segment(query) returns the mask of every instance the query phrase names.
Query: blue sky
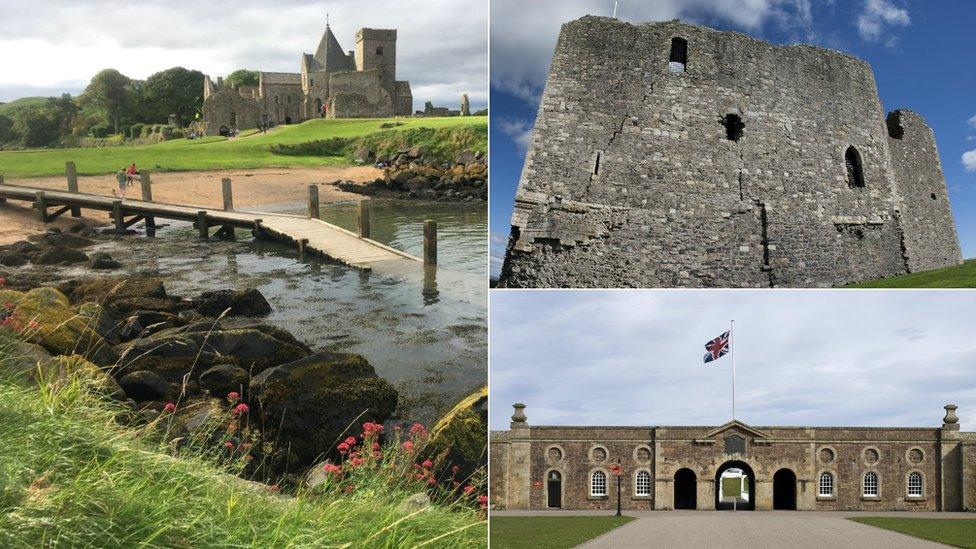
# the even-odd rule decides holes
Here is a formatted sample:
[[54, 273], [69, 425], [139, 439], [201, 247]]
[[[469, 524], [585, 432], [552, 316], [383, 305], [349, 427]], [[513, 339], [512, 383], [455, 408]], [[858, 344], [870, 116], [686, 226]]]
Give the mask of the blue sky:
[[[617, 17], [634, 23], [675, 18], [720, 29], [741, 31], [777, 44], [806, 43], [847, 51], [869, 62], [873, 67], [885, 111], [906, 107], [923, 115], [935, 132], [964, 257], [976, 257], [976, 49], [972, 41], [976, 17], [976, 2], [953, 0], [937, 2], [913, 0], [621, 0]], [[492, 274], [498, 274], [508, 236], [513, 200], [524, 157], [527, 134], [533, 124], [560, 24], [587, 14], [610, 15], [613, 0], [567, 0], [555, 1], [493, 0], [491, 6], [491, 225]]]
[[728, 329], [730, 319], [735, 319], [736, 403], [737, 418], [752, 425], [940, 427], [945, 403], [957, 404], [962, 430], [976, 431], [975, 316], [976, 292], [946, 291], [750, 291], [717, 289], [706, 291], [663, 290], [547, 291], [494, 290], [491, 296], [490, 341], [491, 429], [507, 429], [514, 401], [525, 403], [530, 425], [719, 425], [731, 419], [730, 355], [708, 365], [703, 364], [704, 344]]

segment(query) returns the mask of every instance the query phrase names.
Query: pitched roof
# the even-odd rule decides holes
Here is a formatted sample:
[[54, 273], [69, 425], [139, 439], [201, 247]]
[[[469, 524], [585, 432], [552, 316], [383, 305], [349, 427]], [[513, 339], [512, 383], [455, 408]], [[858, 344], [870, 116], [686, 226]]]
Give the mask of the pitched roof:
[[301, 85], [302, 82], [300, 73], [261, 72], [261, 78], [264, 83], [269, 84], [294, 84]]
[[334, 72], [346, 70], [355, 70], [355, 66], [353, 62], [343, 50], [328, 25], [327, 25], [314, 56], [314, 60], [318, 62], [326, 72]]

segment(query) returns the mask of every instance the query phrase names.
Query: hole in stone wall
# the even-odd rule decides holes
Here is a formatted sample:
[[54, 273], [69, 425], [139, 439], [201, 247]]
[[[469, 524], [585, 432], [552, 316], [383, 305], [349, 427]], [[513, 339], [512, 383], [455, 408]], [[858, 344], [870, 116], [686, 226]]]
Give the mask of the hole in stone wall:
[[728, 140], [737, 142], [743, 136], [744, 124], [741, 119], [741, 117], [735, 114], [727, 114], [723, 120], [723, 124], [726, 130], [726, 135]]
[[886, 117], [886, 123], [888, 131], [890, 137], [896, 139], [902, 139], [904, 135], [904, 129], [901, 123], [901, 117], [899, 111], [893, 111]]
[[684, 38], [674, 37], [671, 42], [671, 47], [669, 59], [669, 69], [673, 72], [683, 72], [686, 70], [688, 61], [688, 53], [687, 42]]
[[930, 196], [932, 200], [937, 200], [937, 195], [935, 193], [931, 193]]
[[862, 166], [861, 157], [858, 151], [852, 146], [847, 149], [845, 156], [845, 162], [848, 174], [848, 183], [851, 188], [861, 188], [865, 187], [865, 183]]
[[593, 162], [593, 167], [592, 171], [593, 175], [599, 175], [600, 171], [602, 155], [602, 151], [596, 151]]

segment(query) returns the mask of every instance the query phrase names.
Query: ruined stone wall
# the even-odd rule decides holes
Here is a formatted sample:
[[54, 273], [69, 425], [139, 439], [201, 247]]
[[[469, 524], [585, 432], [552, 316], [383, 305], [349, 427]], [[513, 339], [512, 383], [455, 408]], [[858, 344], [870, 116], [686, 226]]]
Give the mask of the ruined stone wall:
[[396, 81], [396, 51], [397, 31], [393, 29], [379, 29], [361, 28], [356, 35], [356, 44], [355, 57], [357, 70], [362, 72], [378, 69], [385, 88], [392, 92]]
[[[562, 479], [561, 508], [610, 510], [616, 507], [616, 480], [610, 468], [620, 460], [623, 509], [674, 509], [674, 478], [679, 469], [688, 468], [696, 474], [697, 509], [714, 509], [717, 470], [730, 461], [741, 461], [751, 468], [755, 478], [754, 502], [757, 510], [773, 510], [775, 472], [789, 468], [796, 476], [796, 507], [800, 510], [941, 510], [939, 498], [943, 489], [958, 490], [976, 499], [976, 435], [964, 432], [963, 437], [971, 437], [969, 446], [961, 445], [964, 467], [958, 476], [941, 477], [939, 430], [920, 428], [845, 428], [751, 427], [735, 424], [726, 428], [692, 427], [534, 427], [492, 434], [490, 483], [493, 504], [507, 509], [546, 509], [549, 501], [547, 475], [558, 470]], [[648, 470], [654, 479], [650, 497], [636, 497], [634, 487], [637, 470]], [[604, 470], [608, 477], [607, 496], [597, 497], [590, 495], [590, 476], [594, 470]], [[920, 499], [907, 496], [907, 477], [913, 471], [923, 474], [924, 492]], [[879, 497], [863, 497], [862, 478], [870, 470], [879, 477]], [[818, 492], [819, 475], [826, 470], [834, 475], [835, 494], [823, 498]], [[729, 451], [725, 440], [732, 437], [742, 438], [742, 448]]]
[[[525, 160], [512, 221], [513, 231], [499, 285], [511, 287], [826, 286], [905, 273], [908, 268], [897, 217], [899, 206], [884, 115], [869, 65], [839, 52], [807, 46], [776, 46], [742, 35], [674, 22], [634, 25], [607, 18], [589, 16], [563, 25]], [[861, 158], [864, 187], [851, 187], [844, 154], [853, 145]], [[685, 72], [671, 72], [668, 60], [675, 37], [688, 41]], [[738, 116], [745, 125], [737, 141], [728, 139], [727, 115]]]
[[976, 511], [976, 433], [964, 433], [961, 452], [963, 464], [962, 492], [963, 496], [963, 509], [972, 512]]
[[901, 222], [904, 232], [905, 248], [910, 270], [915, 271], [934, 269], [960, 263], [962, 257], [934, 135], [921, 116], [908, 110], [896, 110], [889, 114], [887, 121], [890, 135], [889, 142], [894, 172], [902, 200]]
[[329, 87], [331, 95], [330, 99], [331, 103], [329, 117], [334, 118], [356, 118], [389, 117], [394, 116], [394, 106], [393, 101], [389, 93], [383, 85], [379, 71], [375, 69], [364, 72], [347, 72], [333, 73], [330, 77]]
[[211, 94], [204, 103], [203, 110], [203, 117], [206, 122], [206, 135], [220, 135], [222, 127], [230, 130], [252, 128], [257, 126], [261, 119], [262, 105], [260, 100], [245, 98], [235, 90], [225, 89]]
[[274, 84], [266, 83], [262, 89], [264, 108], [270, 117], [270, 121], [274, 124], [286, 124], [290, 118], [290, 123], [297, 123], [306, 120], [303, 94], [301, 84]]

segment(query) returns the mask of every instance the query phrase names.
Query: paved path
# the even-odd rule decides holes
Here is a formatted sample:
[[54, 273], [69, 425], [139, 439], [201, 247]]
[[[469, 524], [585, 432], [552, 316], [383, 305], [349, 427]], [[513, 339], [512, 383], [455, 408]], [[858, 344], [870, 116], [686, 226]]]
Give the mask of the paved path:
[[[688, 549], [729, 547], [733, 546], [754, 549], [827, 549], [851, 547], [861, 549], [909, 549], [944, 548], [948, 546], [847, 520], [848, 517], [889, 516], [909, 518], [958, 519], [974, 519], [973, 513], [916, 513], [794, 512], [663, 511], [624, 512], [637, 519], [580, 546], [585, 549], [670, 548]], [[492, 512], [492, 516], [539, 516], [606, 515], [606, 512], [566, 511], [533, 512], [533, 511]]]

